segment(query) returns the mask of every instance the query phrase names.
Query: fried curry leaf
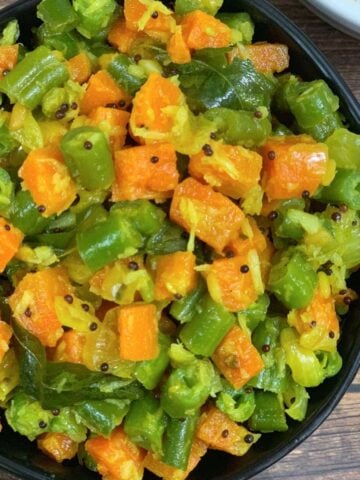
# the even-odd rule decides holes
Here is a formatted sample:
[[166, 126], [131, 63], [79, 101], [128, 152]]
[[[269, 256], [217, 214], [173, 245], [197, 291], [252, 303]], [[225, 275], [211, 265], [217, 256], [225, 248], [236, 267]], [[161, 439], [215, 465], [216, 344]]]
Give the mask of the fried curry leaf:
[[131, 400], [141, 397], [143, 390], [139, 383], [121, 379], [115, 376], [91, 371], [80, 364], [47, 362], [44, 348], [36, 338], [18, 324], [14, 323], [14, 329], [17, 355], [20, 367], [20, 385], [26, 393], [37, 399], [45, 409], [60, 408], [73, 405], [84, 401], [112, 399], [125, 400]]
[[181, 88], [185, 94], [190, 107], [194, 112], [202, 112], [210, 108], [223, 107], [238, 110], [254, 110], [261, 106], [269, 107], [276, 84], [274, 78], [263, 75], [255, 70], [252, 63], [248, 60], [235, 59], [231, 64], [227, 63], [224, 51], [217, 52], [207, 51], [197, 53], [189, 64], [176, 66]]

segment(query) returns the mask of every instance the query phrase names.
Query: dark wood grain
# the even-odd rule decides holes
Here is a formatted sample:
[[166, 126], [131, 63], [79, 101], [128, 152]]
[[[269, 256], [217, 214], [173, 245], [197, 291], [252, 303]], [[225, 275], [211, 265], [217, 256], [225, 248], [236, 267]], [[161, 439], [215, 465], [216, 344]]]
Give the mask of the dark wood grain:
[[[336, 409], [318, 430], [306, 441], [289, 455], [268, 470], [256, 476], [254, 480], [319, 480], [359, 480], [360, 474], [360, 372]], [[296, 0], [273, 0], [273, 3], [297, 23], [312, 39], [326, 55], [341, 74], [356, 96], [360, 101], [360, 42], [338, 31], [324, 23], [305, 8]], [[0, 472], [0, 480], [19, 480], [12, 476]], [[0, 8], [12, 2], [8, 0], [0, 0]]]

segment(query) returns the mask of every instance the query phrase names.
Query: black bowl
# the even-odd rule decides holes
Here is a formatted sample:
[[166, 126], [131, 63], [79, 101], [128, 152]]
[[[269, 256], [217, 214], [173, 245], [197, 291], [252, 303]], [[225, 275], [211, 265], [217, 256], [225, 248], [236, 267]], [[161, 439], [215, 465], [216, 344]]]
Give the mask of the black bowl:
[[[245, 480], [262, 471], [291, 451], [309, 436], [327, 417], [335, 407], [349, 386], [360, 365], [360, 305], [355, 303], [347, 316], [342, 322], [342, 335], [338, 347], [344, 361], [343, 368], [337, 376], [324, 382], [321, 386], [310, 391], [311, 399], [306, 420], [300, 423], [291, 423], [288, 432], [264, 435], [245, 457], [239, 458], [211, 451], [190, 476], [191, 480]], [[322, 78], [326, 80], [340, 99], [341, 110], [353, 132], [360, 133], [360, 106], [340, 76], [308, 38], [293, 23], [266, 0], [225, 0], [224, 11], [246, 11], [250, 13], [257, 24], [256, 39], [282, 42], [289, 46], [291, 57], [291, 71], [300, 75], [307, 80]], [[41, 454], [35, 445], [6, 428], [1, 434], [0, 451], [0, 467], [25, 479], [34, 480], [96, 480], [98, 476], [73, 463], [58, 465]], [[39, 0], [20, 0], [0, 12], [0, 25], [12, 18], [17, 18], [21, 24], [23, 42], [27, 43], [31, 35], [31, 27], [36, 23], [35, 8]], [[350, 279], [351, 286], [356, 290], [360, 290], [360, 271]], [[146, 480], [154, 477], [146, 474]]]

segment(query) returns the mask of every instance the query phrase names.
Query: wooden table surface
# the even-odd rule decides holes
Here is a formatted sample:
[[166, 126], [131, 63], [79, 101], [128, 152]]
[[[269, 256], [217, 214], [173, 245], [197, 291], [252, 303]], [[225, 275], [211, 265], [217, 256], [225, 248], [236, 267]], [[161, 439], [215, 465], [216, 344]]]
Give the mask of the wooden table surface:
[[[306, 441], [281, 461], [264, 472], [256, 476], [254, 480], [317, 480], [360, 480], [360, 372], [340, 403], [332, 414], [310, 439]], [[274, 4], [296, 22], [313, 40], [327, 56], [342, 75], [360, 102], [360, 41], [353, 39], [329, 26], [316, 17], [300, 4], [298, 0], [272, 0]], [[11, 476], [0, 472], [0, 480], [18, 480]], [[0, 7], [10, 4], [12, 0], [0, 0]]]

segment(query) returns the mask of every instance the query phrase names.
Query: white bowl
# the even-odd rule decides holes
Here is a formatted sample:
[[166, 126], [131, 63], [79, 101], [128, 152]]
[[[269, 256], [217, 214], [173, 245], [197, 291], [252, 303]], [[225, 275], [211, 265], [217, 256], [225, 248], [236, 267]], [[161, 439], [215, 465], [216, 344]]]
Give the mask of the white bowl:
[[360, 39], [360, 0], [301, 0], [305, 5], [324, 20], [340, 30], [359, 39]]

